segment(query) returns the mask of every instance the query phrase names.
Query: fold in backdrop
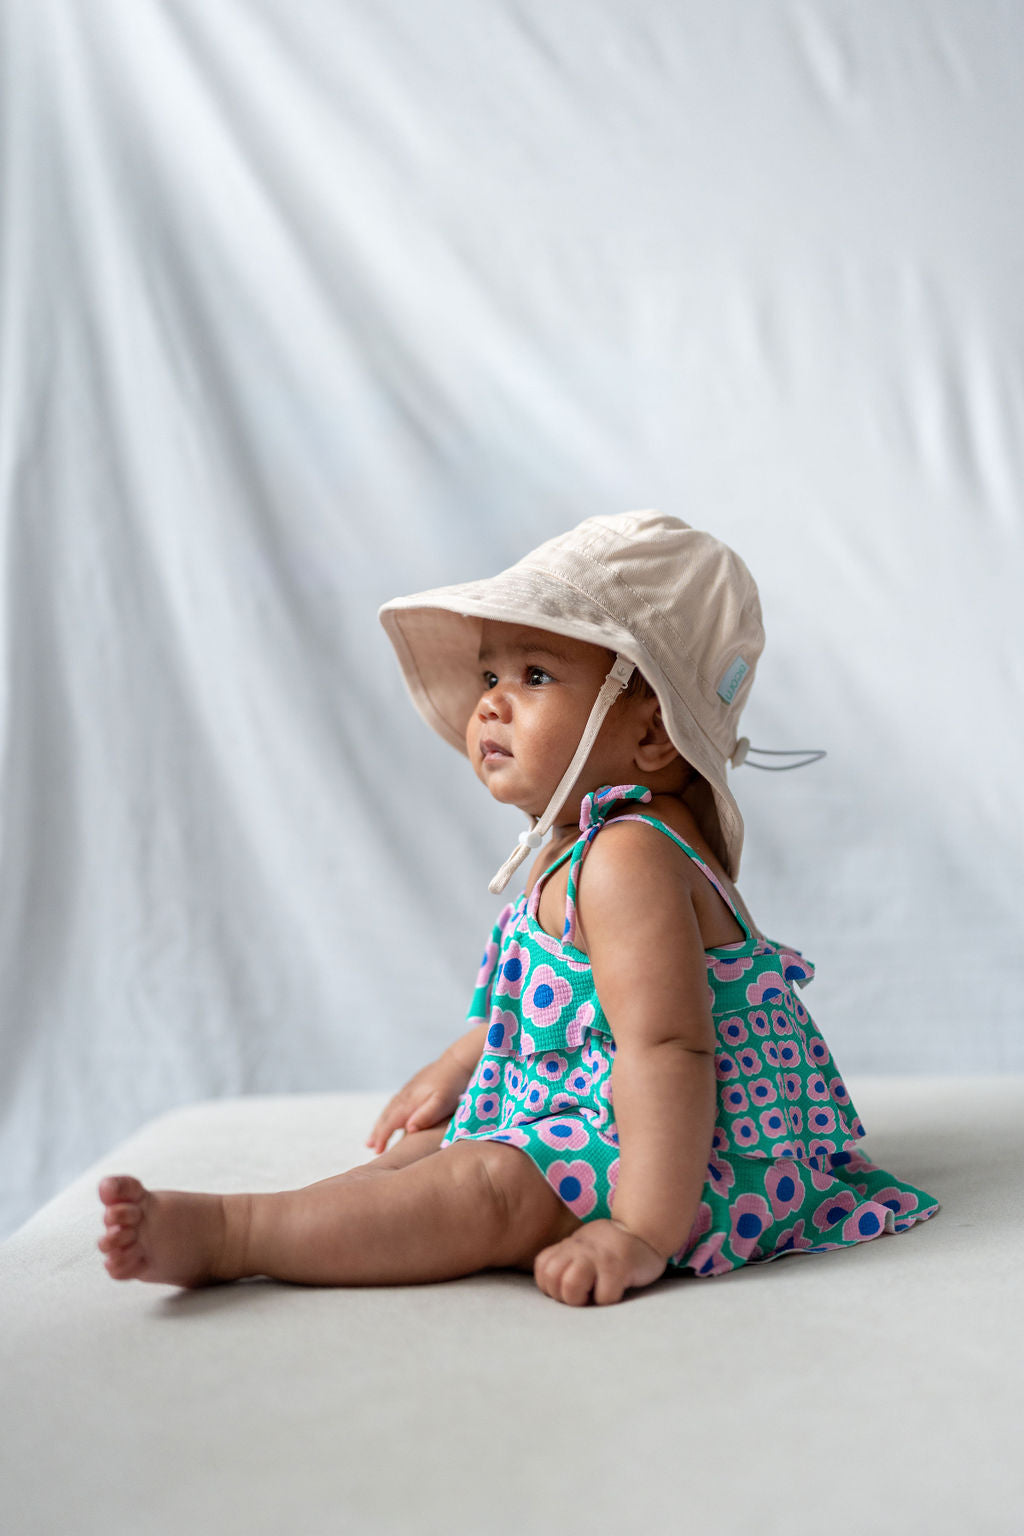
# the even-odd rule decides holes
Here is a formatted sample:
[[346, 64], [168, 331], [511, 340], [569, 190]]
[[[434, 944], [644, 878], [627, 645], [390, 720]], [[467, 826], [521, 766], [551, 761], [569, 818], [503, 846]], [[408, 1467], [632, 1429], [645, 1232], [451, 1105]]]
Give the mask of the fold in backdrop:
[[0, 1172], [5, 1230], [142, 1121], [187, 1101], [228, 1094], [396, 1086], [460, 1032], [484, 936], [502, 903], [485, 886], [522, 824], [414, 714], [374, 613], [387, 596], [496, 571], [534, 543], [591, 513], [659, 506], [733, 542], [759, 579], [769, 641], [742, 727], [758, 747], [826, 747], [824, 763], [782, 775], [739, 768], [732, 781], [748, 822], [740, 884], [762, 927], [818, 963], [807, 1000], [845, 1072], [980, 1073], [1022, 1068], [1022, 655], [1024, 11], [1013, 3], [739, 3], [735, 0], [425, 0], [8, 0], [0, 16], [3, 217], [0, 322], [3, 659], [0, 683]]

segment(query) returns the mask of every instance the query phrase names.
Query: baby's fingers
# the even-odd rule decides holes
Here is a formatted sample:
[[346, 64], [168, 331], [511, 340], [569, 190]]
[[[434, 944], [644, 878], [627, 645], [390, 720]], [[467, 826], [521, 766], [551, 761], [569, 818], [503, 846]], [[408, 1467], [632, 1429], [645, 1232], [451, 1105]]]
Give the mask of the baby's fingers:
[[535, 1280], [545, 1294], [566, 1304], [580, 1306], [587, 1304], [595, 1278], [595, 1266], [588, 1256], [567, 1250], [564, 1244], [556, 1244], [538, 1255], [534, 1265]]
[[439, 1091], [434, 1091], [403, 1121], [406, 1133], [427, 1128], [438, 1123], [442, 1117], [443, 1111], [443, 1097]]
[[407, 1111], [400, 1094], [392, 1099], [382, 1112], [375, 1123], [365, 1144], [379, 1153], [384, 1150], [393, 1133], [406, 1122]]

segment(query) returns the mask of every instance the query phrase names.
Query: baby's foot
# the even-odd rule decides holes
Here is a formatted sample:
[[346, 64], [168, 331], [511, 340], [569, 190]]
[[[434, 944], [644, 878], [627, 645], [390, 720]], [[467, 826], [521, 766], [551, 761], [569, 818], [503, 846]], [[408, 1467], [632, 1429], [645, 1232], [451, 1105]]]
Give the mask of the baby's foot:
[[99, 1182], [99, 1195], [105, 1207], [106, 1234], [98, 1241], [108, 1273], [116, 1280], [136, 1279], [193, 1288], [220, 1279], [234, 1278], [227, 1263], [230, 1233], [226, 1202], [223, 1196], [173, 1191], [148, 1191], [135, 1177], [110, 1175]]

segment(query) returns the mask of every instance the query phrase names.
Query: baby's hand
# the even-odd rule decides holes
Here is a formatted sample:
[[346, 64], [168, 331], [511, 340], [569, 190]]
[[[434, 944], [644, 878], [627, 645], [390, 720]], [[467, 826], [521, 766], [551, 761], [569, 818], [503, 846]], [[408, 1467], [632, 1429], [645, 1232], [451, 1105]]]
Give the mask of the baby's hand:
[[447, 1050], [440, 1058], [422, 1069], [389, 1101], [376, 1122], [365, 1144], [378, 1153], [383, 1152], [394, 1132], [401, 1129], [408, 1133], [432, 1127], [451, 1116], [473, 1072]]
[[591, 1298], [598, 1306], [619, 1302], [627, 1289], [649, 1285], [665, 1271], [667, 1261], [645, 1242], [613, 1219], [599, 1219], [585, 1224], [567, 1238], [541, 1251], [533, 1262], [537, 1285], [548, 1295], [569, 1305], [584, 1306]]

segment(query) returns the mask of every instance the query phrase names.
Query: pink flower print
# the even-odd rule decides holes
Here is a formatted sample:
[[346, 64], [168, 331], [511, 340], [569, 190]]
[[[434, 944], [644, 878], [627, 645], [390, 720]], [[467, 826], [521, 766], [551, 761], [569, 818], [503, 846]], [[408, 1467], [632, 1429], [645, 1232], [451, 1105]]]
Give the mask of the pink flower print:
[[499, 969], [494, 989], [495, 997], [506, 995], [518, 999], [521, 995], [530, 965], [530, 953], [514, 939], [509, 944], [506, 955]]
[[763, 1070], [763, 1063], [757, 1050], [749, 1046], [737, 1052], [736, 1059], [743, 1072], [748, 1076]]
[[520, 1147], [525, 1147], [529, 1145], [531, 1138], [529, 1134], [514, 1125], [509, 1125], [492, 1134], [488, 1139], [505, 1142]]
[[785, 1068], [792, 1068], [800, 1061], [800, 1053], [795, 1043], [791, 1041], [783, 1041], [778, 1047], [778, 1061]]
[[568, 1059], [564, 1056], [554, 1053], [546, 1053], [540, 1057], [537, 1063], [537, 1070], [544, 1078], [553, 1082], [561, 1079], [565, 1074], [568, 1068]]
[[785, 983], [782, 975], [771, 971], [766, 971], [755, 981], [748, 985], [746, 989], [746, 998], [748, 1003], [755, 1006], [765, 1003], [771, 1004], [777, 1002], [785, 993]]
[[548, 1108], [549, 1114], [559, 1114], [565, 1111], [576, 1111], [580, 1107], [578, 1099], [572, 1095], [563, 1091], [559, 1091], [551, 1098]]
[[809, 1040], [807, 1054], [811, 1063], [820, 1067], [827, 1065], [831, 1058], [828, 1048], [825, 1042], [819, 1035]]
[[712, 1156], [707, 1164], [708, 1182], [718, 1193], [723, 1194], [732, 1187], [735, 1181], [735, 1172], [730, 1163], [725, 1159]]
[[738, 980], [746, 971], [752, 968], [754, 962], [751, 957], [718, 958], [708, 955], [707, 963], [717, 980], [724, 982], [730, 982]]
[[731, 1271], [735, 1266], [721, 1251], [726, 1236], [725, 1232], [716, 1232], [699, 1244], [686, 1261], [696, 1274], [703, 1276], [712, 1276]]
[[533, 1037], [524, 1027], [521, 1027], [518, 1042], [518, 1046], [516, 1054], [522, 1058], [535, 1054], [536, 1046]]
[[777, 1097], [776, 1088], [769, 1077], [760, 1077], [748, 1083], [747, 1087], [751, 1100], [756, 1104], [769, 1104], [774, 1103]]
[[580, 1218], [586, 1217], [594, 1208], [597, 1202], [594, 1171], [586, 1161], [578, 1160], [567, 1162], [559, 1160], [551, 1163], [546, 1171], [546, 1177], [563, 1202]]
[[789, 1159], [769, 1167], [765, 1180], [765, 1185], [775, 1218], [781, 1220], [801, 1205], [806, 1189], [793, 1159]]
[[526, 1077], [522, 1070], [510, 1061], [505, 1068], [504, 1078], [506, 1091], [517, 1099], [521, 1099], [526, 1087]]
[[545, 964], [540, 966], [533, 972], [522, 998], [523, 1014], [538, 1028], [548, 1027], [556, 1022], [565, 1008], [572, 1001], [572, 988], [564, 978], [559, 977], [551, 967]]
[[882, 1235], [886, 1229], [887, 1221], [891, 1226], [894, 1220], [885, 1207], [878, 1206], [874, 1201], [868, 1201], [859, 1207], [845, 1222], [842, 1229], [842, 1237], [848, 1241], [866, 1241]]
[[588, 1092], [591, 1085], [589, 1076], [581, 1067], [575, 1067], [565, 1082], [565, 1088], [573, 1094], [584, 1095]]
[[725, 1088], [722, 1094], [722, 1101], [726, 1108], [734, 1112], [745, 1110], [749, 1107], [749, 1101], [743, 1087], [739, 1084], [734, 1084]]
[[713, 1133], [712, 1146], [712, 1151], [723, 1152], [728, 1150], [729, 1144], [728, 1138], [724, 1130], [720, 1125], [716, 1125]]
[[841, 1078], [835, 1077], [829, 1081], [830, 1096], [837, 1102], [845, 1105], [849, 1103], [849, 1097], [848, 1092]]
[[760, 1008], [748, 1014], [748, 1023], [753, 1033], [759, 1037], [763, 1037], [769, 1034], [771, 1028], [767, 1012]]
[[819, 1168], [816, 1162], [812, 1165], [808, 1158], [808, 1174], [814, 1189], [820, 1192], [828, 1191], [834, 1187], [836, 1182], [833, 1174], [828, 1170]]
[[820, 1073], [811, 1073], [807, 1080], [807, 1093], [810, 1098], [817, 1101], [829, 1100], [829, 1091], [824, 1079]]
[[721, 1021], [718, 1027], [720, 1036], [728, 1048], [734, 1048], [743, 1044], [748, 1038], [747, 1030], [742, 1018], [736, 1016]]
[[826, 1230], [849, 1216], [859, 1203], [857, 1196], [851, 1189], [841, 1189], [825, 1198], [813, 1212], [812, 1219], [815, 1226], [820, 1231]]
[[754, 1146], [758, 1140], [758, 1131], [753, 1119], [749, 1117], [742, 1117], [735, 1120], [732, 1125], [732, 1134], [735, 1144], [739, 1146]]
[[823, 1139], [811, 1140], [809, 1148], [809, 1159], [815, 1159], [822, 1168], [828, 1168], [832, 1162], [835, 1149], [832, 1143]]
[[795, 1100], [801, 1096], [802, 1088], [802, 1083], [798, 1074], [791, 1073], [786, 1075], [783, 1081], [785, 1093], [788, 1099]]
[[710, 1231], [712, 1223], [712, 1216], [710, 1207], [706, 1201], [701, 1200], [698, 1205], [697, 1211], [689, 1233], [681, 1247], [670, 1258], [677, 1263], [682, 1262], [690, 1248], [697, 1244], [704, 1235]]
[[759, 1118], [762, 1129], [767, 1136], [776, 1137], [784, 1135], [788, 1128], [785, 1116], [779, 1108], [773, 1108], [761, 1112]]
[[523, 1107], [530, 1114], [538, 1115], [542, 1113], [549, 1093], [547, 1086], [535, 1081], [528, 1084], [523, 1100]]
[[729, 1055], [723, 1052], [715, 1052], [715, 1066], [716, 1076], [719, 1081], [727, 1081], [738, 1076], [738, 1070], [735, 1060]]
[[476, 1076], [476, 1082], [481, 1088], [490, 1089], [496, 1089], [500, 1082], [501, 1075], [498, 1065], [485, 1059], [480, 1063]]
[[486, 1049], [490, 1054], [507, 1055], [511, 1048], [511, 1043], [518, 1026], [517, 1017], [513, 1012], [494, 1007], [491, 1012], [486, 1039]]
[[498, 954], [498, 944], [492, 940], [487, 944], [482, 957], [475, 985], [477, 989], [486, 986], [491, 977]]
[[610, 1165], [607, 1172], [608, 1192], [608, 1202], [610, 1208], [613, 1205], [616, 1192], [620, 1165], [620, 1161], [617, 1157]]
[[835, 1112], [832, 1108], [823, 1106], [816, 1106], [808, 1112], [808, 1131], [823, 1135], [835, 1129], [836, 1125], [836, 1117]]
[[788, 1034], [792, 1032], [792, 1021], [786, 1012], [780, 1008], [773, 1008], [771, 1017], [774, 1031], [777, 1034]]
[[497, 1119], [501, 1103], [499, 1095], [494, 1092], [483, 1092], [476, 1097], [474, 1109], [477, 1119], [482, 1122]]
[[559, 1119], [549, 1119], [540, 1123], [538, 1128], [541, 1139], [548, 1145], [562, 1149], [575, 1151], [586, 1145], [589, 1139], [588, 1133], [581, 1120], [576, 1116]]
[[766, 1063], [772, 1065], [778, 1065], [779, 1059], [778, 1047], [773, 1040], [769, 1040], [764, 1043], [763, 1050], [764, 1058]]
[[454, 1123], [456, 1127], [464, 1127], [467, 1122], [473, 1118], [473, 1110], [474, 1100], [472, 1094], [466, 1093], [460, 1100], [454, 1116]]
[[795, 1157], [800, 1160], [804, 1160], [806, 1153], [805, 1143], [801, 1139], [793, 1138], [790, 1144], [792, 1147]]
[[538, 926], [533, 933], [533, 938], [537, 945], [553, 955], [560, 956], [562, 946], [558, 941]]
[[790, 1228], [781, 1233], [776, 1243], [775, 1253], [780, 1254], [787, 1251], [806, 1251], [813, 1246], [812, 1240], [804, 1235], [804, 1220], [800, 1219]]
[[859, 1117], [855, 1115], [851, 1119], [850, 1129], [853, 1136], [859, 1138], [865, 1135], [864, 1127]]
[[898, 1217], [902, 1217], [918, 1209], [918, 1197], [909, 1191], [900, 1189], [896, 1186], [891, 1186], [876, 1192], [872, 1196], [873, 1202], [888, 1208]]
[[802, 1025], [806, 1025], [809, 1021], [809, 1014], [799, 998], [794, 995], [791, 999], [791, 1004], [794, 1016]]
[[795, 950], [784, 948], [779, 950], [778, 957], [786, 982], [802, 985], [814, 977], [814, 966]]
[[804, 1130], [803, 1119], [803, 1111], [799, 1106], [792, 1104], [787, 1107], [786, 1112], [790, 1127], [795, 1134], [799, 1134]]
[[594, 1079], [598, 1079], [609, 1072], [611, 1064], [609, 1055], [604, 1053], [592, 1039], [584, 1048], [582, 1054], [582, 1061], [584, 1066], [591, 1074]]
[[762, 1234], [772, 1223], [772, 1212], [768, 1201], [756, 1194], [746, 1193], [737, 1197], [730, 1206], [731, 1226], [729, 1237], [731, 1246], [735, 1254], [743, 1260], [748, 1260]]
[[567, 1046], [574, 1048], [580, 1046], [596, 1015], [596, 1011], [590, 1002], [583, 1002], [578, 1007], [574, 1016], [567, 1026], [566, 1037]]

